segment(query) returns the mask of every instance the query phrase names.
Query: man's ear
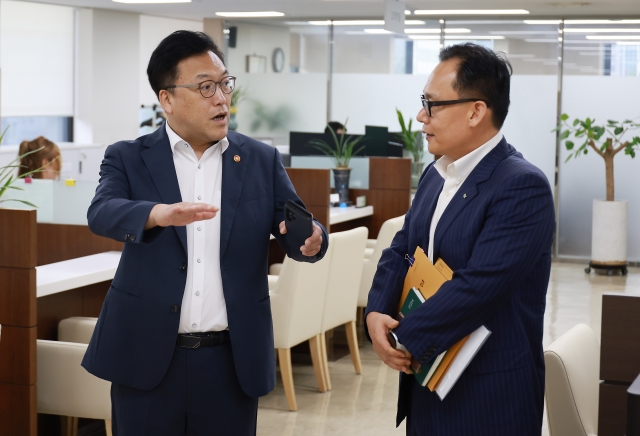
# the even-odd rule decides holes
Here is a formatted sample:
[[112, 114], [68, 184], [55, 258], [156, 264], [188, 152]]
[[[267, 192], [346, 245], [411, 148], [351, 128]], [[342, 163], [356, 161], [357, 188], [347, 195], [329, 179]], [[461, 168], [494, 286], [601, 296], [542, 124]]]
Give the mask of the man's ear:
[[471, 127], [476, 127], [482, 123], [486, 118], [491, 116], [490, 112], [485, 102], [481, 101], [476, 101], [473, 105], [471, 111], [470, 109], [468, 121]]
[[167, 114], [173, 114], [172, 105], [173, 96], [169, 91], [165, 90], [160, 90], [158, 97], [159, 102], [163, 109]]

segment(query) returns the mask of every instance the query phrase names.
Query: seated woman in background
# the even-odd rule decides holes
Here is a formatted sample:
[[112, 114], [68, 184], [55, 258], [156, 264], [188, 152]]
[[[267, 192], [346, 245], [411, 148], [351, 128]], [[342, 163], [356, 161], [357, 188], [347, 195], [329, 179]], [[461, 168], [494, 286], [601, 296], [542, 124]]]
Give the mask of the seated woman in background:
[[23, 141], [19, 147], [19, 156], [40, 149], [40, 151], [27, 155], [20, 160], [19, 176], [43, 167], [42, 171], [32, 174], [31, 177], [35, 179], [46, 179], [55, 180], [59, 179], [62, 162], [59, 148], [56, 144], [47, 139], [41, 136], [31, 141]]

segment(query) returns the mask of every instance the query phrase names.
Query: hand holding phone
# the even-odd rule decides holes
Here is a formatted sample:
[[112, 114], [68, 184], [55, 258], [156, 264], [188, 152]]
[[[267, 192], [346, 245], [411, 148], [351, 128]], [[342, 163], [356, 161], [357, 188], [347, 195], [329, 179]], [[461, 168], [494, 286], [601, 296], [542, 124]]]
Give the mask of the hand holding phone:
[[284, 207], [285, 217], [285, 224], [287, 231], [289, 241], [291, 241], [291, 246], [296, 246], [301, 247], [305, 245], [305, 241], [313, 235], [313, 215], [308, 211], [292, 201], [288, 200]]

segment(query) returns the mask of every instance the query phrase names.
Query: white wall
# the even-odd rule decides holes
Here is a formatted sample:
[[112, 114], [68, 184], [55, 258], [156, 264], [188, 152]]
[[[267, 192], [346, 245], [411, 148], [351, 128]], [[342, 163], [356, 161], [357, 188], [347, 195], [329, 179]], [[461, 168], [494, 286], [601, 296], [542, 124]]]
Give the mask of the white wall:
[[109, 144], [124, 139], [135, 139], [138, 135], [139, 94], [140, 20], [138, 14], [97, 9], [85, 9], [78, 12], [77, 37], [79, 42], [76, 57], [78, 76], [76, 83], [76, 125], [82, 126], [75, 132], [74, 142]]
[[[593, 152], [564, 164], [568, 152], [562, 150], [560, 161], [559, 182], [560, 221], [559, 238], [559, 251], [561, 255], [590, 258], [591, 250], [592, 200], [605, 198], [605, 168], [603, 159]], [[627, 119], [637, 119], [640, 115], [640, 78], [632, 77], [589, 76], [565, 76], [563, 86], [563, 112], [570, 115], [570, 121], [577, 117], [583, 119], [587, 117], [596, 118], [596, 124], [605, 124], [608, 119], [621, 121]], [[640, 220], [640, 193], [639, 189], [640, 157], [633, 159], [621, 152], [614, 158], [615, 199], [628, 201], [628, 260], [633, 261], [640, 261], [640, 228], [637, 224]]]
[[152, 53], [161, 41], [175, 31], [180, 30], [203, 31], [203, 22], [152, 16], [140, 15], [139, 62], [139, 101], [140, 105], [152, 105], [158, 103], [156, 96], [149, 84], [146, 70]]
[[44, 116], [48, 115], [69, 116], [73, 115], [73, 74], [74, 8], [26, 2], [3, 0], [0, 4], [0, 65], [2, 69], [1, 110], [2, 116]]
[[246, 55], [252, 55], [265, 56], [267, 61], [267, 72], [273, 72], [272, 59], [273, 52], [276, 48], [280, 48], [284, 51], [285, 57], [285, 66], [282, 73], [289, 73], [290, 57], [290, 49], [291, 47], [289, 29], [286, 27], [281, 27], [250, 23], [236, 22], [231, 22], [227, 25], [237, 27], [237, 33], [236, 48], [228, 48], [227, 57], [227, 66], [232, 75], [237, 75], [246, 72]]
[[334, 37], [334, 73], [382, 74], [394, 73], [394, 36], [390, 35], [378, 35], [372, 34], [362, 35], [336, 34]]

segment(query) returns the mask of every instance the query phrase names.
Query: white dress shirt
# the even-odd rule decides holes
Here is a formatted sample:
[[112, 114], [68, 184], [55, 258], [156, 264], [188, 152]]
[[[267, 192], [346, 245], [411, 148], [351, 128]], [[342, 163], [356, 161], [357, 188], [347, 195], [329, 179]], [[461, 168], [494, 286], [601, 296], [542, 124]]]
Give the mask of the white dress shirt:
[[434, 263], [438, 259], [433, 259], [434, 242], [434, 238], [437, 225], [445, 210], [461, 186], [469, 175], [477, 165], [489, 152], [495, 148], [504, 136], [500, 132], [487, 142], [473, 151], [455, 161], [446, 155], [440, 158], [434, 165], [435, 168], [445, 181], [437, 202], [436, 208], [433, 215], [430, 226], [428, 252], [429, 259]]
[[[226, 305], [224, 297], [220, 266], [220, 209], [215, 218], [186, 225], [188, 257], [187, 279], [182, 302], [179, 329], [179, 333], [220, 331], [228, 328]], [[207, 149], [199, 160], [191, 147], [173, 131], [167, 121], [166, 128], [172, 150], [174, 163], [183, 202], [205, 203], [221, 208], [222, 162], [222, 156], [229, 144], [226, 137]]]

